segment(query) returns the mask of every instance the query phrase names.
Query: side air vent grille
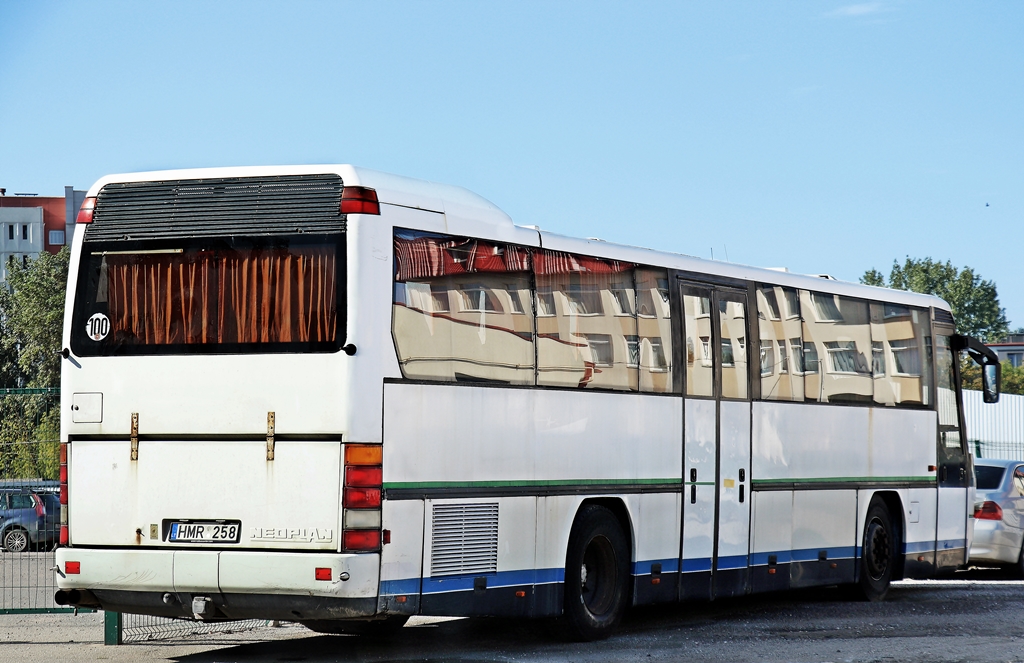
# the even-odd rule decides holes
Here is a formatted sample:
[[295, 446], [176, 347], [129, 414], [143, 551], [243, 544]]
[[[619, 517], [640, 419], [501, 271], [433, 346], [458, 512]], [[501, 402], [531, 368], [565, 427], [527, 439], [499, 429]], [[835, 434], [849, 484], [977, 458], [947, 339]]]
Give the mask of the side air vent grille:
[[345, 217], [339, 213], [343, 183], [339, 176], [331, 174], [289, 176], [220, 178], [108, 184], [99, 191], [92, 223], [86, 227], [84, 241], [145, 240], [238, 235], [255, 236], [291, 235], [299, 233], [339, 233], [345, 231]]
[[493, 573], [497, 572], [498, 526], [498, 503], [477, 503], [473, 504], [449, 504], [432, 506], [431, 576]]
[[950, 325], [954, 325], [954, 319], [951, 313], [942, 309], [934, 308], [934, 318], [935, 322], [940, 323], [944, 323]]

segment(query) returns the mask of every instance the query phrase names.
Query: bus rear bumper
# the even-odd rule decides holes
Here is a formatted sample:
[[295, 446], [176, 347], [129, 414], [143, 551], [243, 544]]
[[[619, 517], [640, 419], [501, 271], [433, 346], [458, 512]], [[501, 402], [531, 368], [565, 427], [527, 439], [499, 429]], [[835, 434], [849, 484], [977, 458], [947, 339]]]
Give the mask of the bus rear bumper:
[[[379, 554], [293, 553], [261, 551], [134, 550], [62, 548], [57, 550], [59, 596], [70, 604], [97, 606], [106, 610], [173, 617], [192, 617], [202, 619], [340, 619], [372, 616], [377, 612]], [[67, 601], [70, 595], [79, 601]]]

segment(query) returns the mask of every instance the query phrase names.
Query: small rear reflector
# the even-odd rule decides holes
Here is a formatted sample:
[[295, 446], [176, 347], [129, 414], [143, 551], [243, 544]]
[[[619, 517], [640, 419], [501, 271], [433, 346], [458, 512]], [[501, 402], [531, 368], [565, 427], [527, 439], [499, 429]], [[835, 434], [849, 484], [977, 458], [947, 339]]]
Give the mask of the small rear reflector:
[[370, 188], [369, 187], [344, 187], [340, 205], [340, 213], [345, 214], [363, 214], [380, 215], [380, 208], [378, 198], [375, 190]]
[[315, 579], [318, 581], [330, 581], [332, 577], [331, 569], [324, 567], [316, 567], [315, 570]]
[[81, 224], [87, 224], [92, 223], [96, 202], [96, 197], [89, 197], [84, 200], [76, 219], [76, 223]]
[[347, 444], [345, 447], [345, 465], [380, 465], [382, 462], [382, 445], [377, 445]]
[[67, 525], [63, 525], [60, 527], [59, 540], [59, 544], [62, 546], [67, 546], [69, 542], [69, 529]]
[[80, 562], [76, 561], [67, 561], [65, 564], [65, 574], [80, 574]]
[[380, 548], [380, 530], [345, 530], [343, 533], [343, 548], [348, 551], [374, 551]]

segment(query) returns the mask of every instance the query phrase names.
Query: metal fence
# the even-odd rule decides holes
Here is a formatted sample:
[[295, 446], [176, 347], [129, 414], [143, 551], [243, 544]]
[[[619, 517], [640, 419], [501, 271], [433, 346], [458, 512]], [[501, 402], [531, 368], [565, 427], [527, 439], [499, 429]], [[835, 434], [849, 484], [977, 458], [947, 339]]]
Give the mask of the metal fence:
[[1001, 394], [998, 404], [984, 404], [981, 391], [965, 391], [963, 393], [967, 439], [976, 458], [1013, 459], [1024, 459], [1024, 395]]
[[120, 643], [144, 642], [156, 640], [196, 638], [207, 635], [236, 633], [255, 630], [271, 626], [273, 622], [265, 620], [247, 620], [207, 623], [185, 619], [175, 619], [129, 614], [122, 614], [120, 625]]
[[59, 389], [0, 389], [0, 613], [30, 613], [69, 612], [73, 609], [56, 605], [53, 599], [56, 590], [54, 549], [59, 539], [59, 421], [58, 417]]

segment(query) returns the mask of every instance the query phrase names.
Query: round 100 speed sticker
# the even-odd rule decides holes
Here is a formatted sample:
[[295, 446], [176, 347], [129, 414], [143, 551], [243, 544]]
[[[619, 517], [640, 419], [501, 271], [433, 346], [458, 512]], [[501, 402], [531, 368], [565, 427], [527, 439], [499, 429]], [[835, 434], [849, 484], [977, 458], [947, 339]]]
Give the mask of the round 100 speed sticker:
[[101, 341], [107, 336], [110, 330], [110, 320], [104, 313], [94, 313], [88, 320], [86, 324], [86, 333], [93, 341]]

